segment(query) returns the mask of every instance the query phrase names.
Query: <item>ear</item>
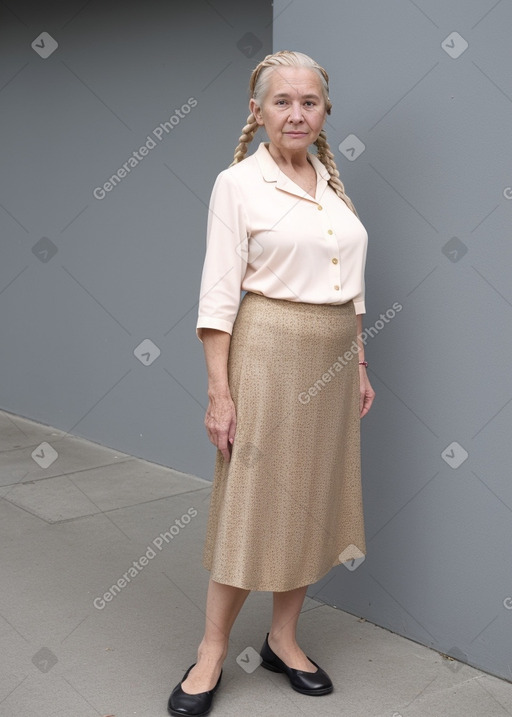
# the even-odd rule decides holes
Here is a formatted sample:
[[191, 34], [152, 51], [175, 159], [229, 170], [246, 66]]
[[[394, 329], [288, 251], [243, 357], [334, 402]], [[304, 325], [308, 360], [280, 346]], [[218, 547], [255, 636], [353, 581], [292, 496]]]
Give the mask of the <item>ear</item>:
[[261, 112], [261, 108], [257, 105], [255, 99], [251, 98], [249, 103], [249, 107], [250, 111], [253, 115], [258, 125], [263, 126], [264, 122]]

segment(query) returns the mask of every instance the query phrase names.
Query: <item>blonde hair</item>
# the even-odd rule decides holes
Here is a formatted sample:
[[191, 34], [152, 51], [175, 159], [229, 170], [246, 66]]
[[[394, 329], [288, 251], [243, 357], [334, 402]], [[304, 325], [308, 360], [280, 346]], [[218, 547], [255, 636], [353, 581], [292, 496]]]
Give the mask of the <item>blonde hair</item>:
[[[251, 75], [249, 86], [250, 97], [261, 107], [264, 98], [268, 89], [270, 75], [274, 68], [281, 66], [296, 67], [311, 69], [317, 73], [321, 82], [321, 88], [327, 114], [331, 113], [332, 104], [329, 98], [328, 75], [325, 69], [304, 53], [285, 50], [267, 56], [256, 66]], [[345, 192], [344, 186], [340, 179], [338, 170], [324, 130], [322, 129], [315, 143], [318, 158], [326, 168], [330, 177], [328, 183], [340, 198], [344, 201], [354, 214], [358, 216], [354, 205]], [[248, 148], [248, 144], [252, 141], [259, 126], [252, 111], [248, 117], [235, 151], [232, 166], [240, 162], [245, 158]]]

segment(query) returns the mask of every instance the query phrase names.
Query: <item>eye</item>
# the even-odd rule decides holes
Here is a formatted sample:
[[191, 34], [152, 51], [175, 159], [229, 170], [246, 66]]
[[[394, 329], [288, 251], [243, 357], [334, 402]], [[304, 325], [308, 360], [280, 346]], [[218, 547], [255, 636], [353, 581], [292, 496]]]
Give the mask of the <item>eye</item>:
[[315, 102], [313, 101], [307, 101], [306, 100], [305, 105], [309, 107], [313, 107], [315, 106]]
[[278, 100], [277, 100], [276, 104], [282, 106], [286, 103], [286, 100], [282, 99]]

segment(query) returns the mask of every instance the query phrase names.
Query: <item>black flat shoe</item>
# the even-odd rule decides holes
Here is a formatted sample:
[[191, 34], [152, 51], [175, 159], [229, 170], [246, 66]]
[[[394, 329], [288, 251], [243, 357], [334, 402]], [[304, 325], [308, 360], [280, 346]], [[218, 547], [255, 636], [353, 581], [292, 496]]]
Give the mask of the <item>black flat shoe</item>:
[[168, 711], [170, 715], [197, 717], [202, 717], [208, 714], [212, 706], [213, 697], [219, 686], [222, 675], [222, 669], [216, 684], [211, 690], [196, 694], [189, 694], [183, 691], [181, 686], [196, 663], [193, 663], [188, 669], [179, 684], [175, 686], [168, 700]]
[[314, 672], [310, 672], [289, 668], [271, 649], [268, 642], [268, 632], [260, 654], [262, 661], [261, 665], [266, 669], [275, 672], [280, 672], [285, 673], [288, 677], [292, 688], [299, 693], [307, 695], [323, 695], [332, 692], [333, 688], [332, 682], [327, 673], [308, 657], [308, 658], [318, 669]]

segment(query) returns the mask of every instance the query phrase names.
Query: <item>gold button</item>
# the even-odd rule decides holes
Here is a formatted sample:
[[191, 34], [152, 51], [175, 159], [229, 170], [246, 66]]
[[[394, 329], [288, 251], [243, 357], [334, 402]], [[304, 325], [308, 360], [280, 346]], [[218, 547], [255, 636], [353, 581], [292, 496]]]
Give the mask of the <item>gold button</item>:
[[324, 208], [320, 205], [318, 205], [317, 208], [318, 210], [322, 210]]
[[334, 234], [333, 233], [333, 232], [330, 228], [327, 233], [330, 235]]
[[340, 290], [340, 286], [339, 285], [335, 285], [334, 288], [336, 291]]
[[332, 258], [332, 263], [336, 265], [337, 263], [338, 265], [338, 259], [336, 258]]

